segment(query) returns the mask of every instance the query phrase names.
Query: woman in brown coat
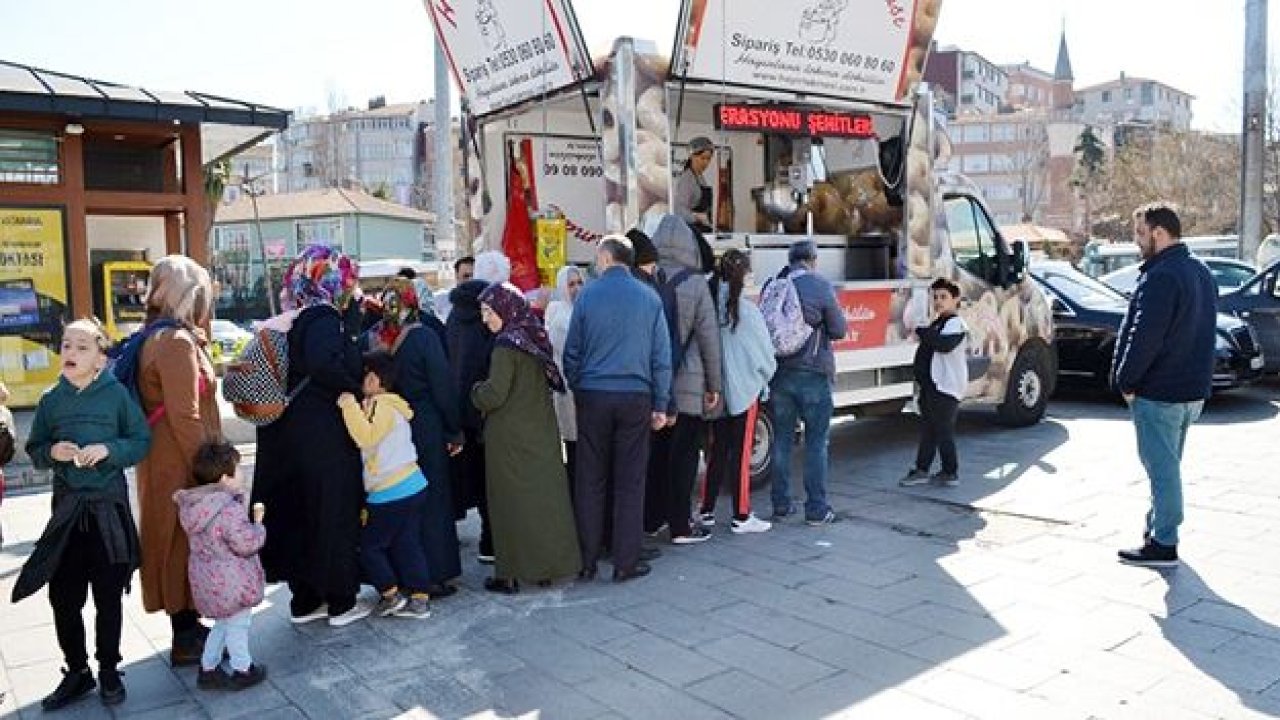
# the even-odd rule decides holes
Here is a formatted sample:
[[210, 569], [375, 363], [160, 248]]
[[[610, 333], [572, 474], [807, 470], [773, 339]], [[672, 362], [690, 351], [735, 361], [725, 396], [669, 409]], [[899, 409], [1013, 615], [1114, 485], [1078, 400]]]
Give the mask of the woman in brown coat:
[[212, 300], [209, 272], [188, 257], [173, 255], [160, 259], [153, 268], [147, 298], [147, 322], [167, 325], [151, 333], [140, 351], [138, 385], [144, 413], [152, 427], [151, 450], [137, 468], [142, 563], [141, 574], [144, 608], [149, 612], [164, 611], [169, 615], [173, 632], [170, 660], [173, 666], [193, 664], [199, 660], [207, 630], [199, 623], [187, 576], [188, 540], [180, 525], [173, 494], [192, 485], [192, 460], [200, 444], [221, 438], [220, 415], [216, 398], [216, 378], [202, 327], [208, 322]]

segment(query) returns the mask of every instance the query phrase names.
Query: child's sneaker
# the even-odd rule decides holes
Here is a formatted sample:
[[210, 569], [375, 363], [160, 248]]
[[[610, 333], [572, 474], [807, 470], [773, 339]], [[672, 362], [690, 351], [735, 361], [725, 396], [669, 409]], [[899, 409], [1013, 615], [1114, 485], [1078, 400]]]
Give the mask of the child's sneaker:
[[393, 613], [397, 617], [401, 617], [417, 619], [425, 619], [431, 616], [429, 601], [428, 597], [414, 597], [407, 600], [405, 604]]
[[127, 692], [121, 680], [122, 673], [116, 668], [101, 668], [98, 677], [100, 699], [103, 704], [109, 706], [122, 704], [127, 699]]
[[199, 669], [197, 677], [197, 688], [203, 690], [221, 690], [228, 689], [230, 682], [230, 676], [220, 667], [216, 667], [211, 670]]
[[257, 663], [252, 663], [246, 671], [233, 671], [230, 675], [228, 681], [228, 689], [235, 691], [243, 690], [257, 685], [263, 682], [267, 676], [267, 670], [265, 666]]
[[94, 690], [97, 684], [88, 667], [77, 670], [62, 670], [63, 679], [54, 691], [43, 699], [41, 703], [43, 711], [53, 711], [61, 709], [82, 698]]
[[931, 478], [927, 471], [916, 468], [912, 468], [908, 473], [899, 480], [898, 484], [902, 487], [913, 487], [928, 484]]
[[742, 520], [732, 519], [730, 526], [731, 531], [736, 534], [755, 533], [761, 533], [769, 531], [772, 527], [772, 523], [760, 519], [752, 513]]
[[382, 595], [372, 611], [373, 614], [379, 617], [388, 617], [393, 615], [403, 608], [408, 601], [404, 596], [397, 592], [390, 595]]
[[957, 474], [941, 471], [931, 476], [931, 481], [938, 485], [946, 487], [955, 487], [959, 485], [959, 480]]

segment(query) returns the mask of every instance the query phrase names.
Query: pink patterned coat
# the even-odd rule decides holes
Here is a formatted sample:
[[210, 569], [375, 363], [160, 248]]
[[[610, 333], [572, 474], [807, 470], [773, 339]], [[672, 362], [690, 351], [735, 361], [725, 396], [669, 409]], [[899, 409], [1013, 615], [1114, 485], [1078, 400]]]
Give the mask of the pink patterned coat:
[[188, 537], [190, 549], [188, 571], [195, 606], [202, 616], [214, 619], [226, 618], [257, 605], [263, 600], [265, 579], [263, 570], [257, 555], [265, 540], [265, 527], [250, 521], [242, 496], [233, 494], [220, 485], [212, 484], [179, 491], [173, 495], [179, 509], [180, 522]]

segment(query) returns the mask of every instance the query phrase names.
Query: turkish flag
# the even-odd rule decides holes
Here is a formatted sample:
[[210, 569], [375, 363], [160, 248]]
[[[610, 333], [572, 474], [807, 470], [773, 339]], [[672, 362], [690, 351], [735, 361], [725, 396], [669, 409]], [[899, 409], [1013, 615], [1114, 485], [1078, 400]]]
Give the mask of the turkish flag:
[[[502, 250], [512, 263], [511, 282], [522, 291], [526, 292], [541, 285], [536, 260], [536, 245], [530, 217], [531, 209], [530, 198], [531, 190], [525, 181], [526, 174], [521, 172], [521, 165], [518, 159], [513, 155], [509, 164], [510, 170], [508, 185], [508, 204], [502, 242]], [[522, 147], [522, 155], [526, 163], [531, 153], [531, 143], [525, 140], [529, 147]]]

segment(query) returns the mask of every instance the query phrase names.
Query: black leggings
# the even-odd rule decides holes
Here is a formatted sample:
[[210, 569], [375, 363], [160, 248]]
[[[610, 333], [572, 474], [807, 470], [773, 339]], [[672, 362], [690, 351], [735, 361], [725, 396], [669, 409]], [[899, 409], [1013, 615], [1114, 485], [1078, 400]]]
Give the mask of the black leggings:
[[82, 524], [72, 530], [55, 571], [49, 582], [49, 600], [53, 610], [56, 635], [68, 669], [72, 671], [87, 669], [88, 659], [85, 630], [82, 613], [91, 587], [96, 614], [95, 621], [96, 657], [100, 669], [113, 669], [121, 662], [120, 643], [122, 628], [122, 598], [131, 574], [127, 564], [110, 564], [101, 535], [92, 517], [86, 517]]

